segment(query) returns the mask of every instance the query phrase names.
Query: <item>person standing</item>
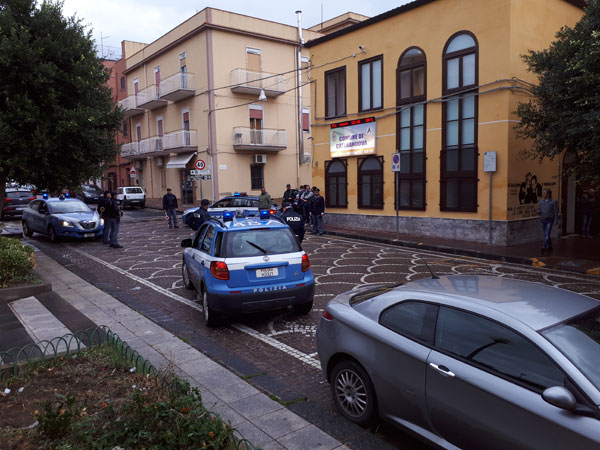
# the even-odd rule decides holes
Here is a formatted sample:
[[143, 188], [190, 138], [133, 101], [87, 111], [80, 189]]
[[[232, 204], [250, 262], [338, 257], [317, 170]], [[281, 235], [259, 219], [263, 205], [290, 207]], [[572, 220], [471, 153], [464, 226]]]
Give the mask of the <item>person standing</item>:
[[258, 206], [259, 210], [267, 210], [271, 208], [272, 204], [272, 200], [270, 194], [266, 191], [264, 187], [261, 187], [261, 193], [258, 198]]
[[207, 210], [210, 203], [208, 199], [202, 199], [200, 208], [192, 214], [191, 228], [194, 230], [198, 230], [204, 222], [205, 223], [210, 218], [209, 214]]
[[312, 198], [310, 202], [313, 224], [312, 233], [319, 233], [319, 235], [323, 235], [323, 216], [325, 208], [324, 198], [320, 196], [320, 190], [314, 186], [313, 190], [313, 194]]
[[118, 236], [120, 225], [120, 219], [122, 215], [122, 211], [118, 202], [117, 197], [117, 192], [115, 191], [111, 193], [111, 197], [108, 203], [105, 211], [108, 218], [110, 231], [109, 241], [112, 248], [123, 248], [118, 242]]
[[111, 222], [107, 215], [107, 208], [110, 202], [110, 191], [106, 190], [103, 195], [98, 201], [97, 210], [100, 216], [104, 221], [104, 227], [102, 239], [102, 244], [109, 244], [110, 242]]
[[171, 188], [167, 188], [167, 193], [163, 197], [163, 209], [168, 219], [169, 228], [179, 228], [177, 224], [177, 212], [178, 204], [176, 196], [172, 192]]
[[310, 223], [311, 209], [311, 201], [314, 194], [311, 190], [309, 185], [305, 185], [304, 188], [304, 194], [302, 198], [302, 204], [304, 212], [304, 216], [306, 224]]
[[287, 183], [286, 188], [286, 189], [283, 194], [282, 199], [282, 203], [293, 203], [294, 200], [297, 193], [295, 190], [291, 189], [291, 185]]
[[581, 206], [582, 220], [582, 233], [581, 233], [584, 238], [591, 238], [590, 231], [592, 221], [595, 210], [596, 202], [595, 193], [594, 189], [589, 189], [586, 194], [582, 196]]
[[288, 202], [282, 204], [283, 212], [282, 217], [285, 221], [290, 227], [297, 238], [299, 243], [302, 243], [305, 234], [304, 223], [302, 217], [293, 210], [292, 205]]
[[537, 211], [540, 216], [541, 225], [545, 236], [542, 247], [542, 250], [547, 249], [552, 249], [551, 234], [552, 227], [558, 218], [558, 204], [556, 200], [552, 199], [552, 191], [549, 189], [545, 189], [541, 200], [539, 201]]

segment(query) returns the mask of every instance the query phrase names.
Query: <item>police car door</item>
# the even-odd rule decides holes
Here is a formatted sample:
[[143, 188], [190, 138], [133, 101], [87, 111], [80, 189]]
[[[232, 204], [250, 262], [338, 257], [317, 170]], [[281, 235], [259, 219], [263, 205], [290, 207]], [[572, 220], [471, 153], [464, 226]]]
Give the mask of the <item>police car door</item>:
[[200, 288], [200, 281], [202, 278], [203, 261], [201, 252], [199, 251], [202, 240], [208, 226], [208, 224], [203, 224], [199, 229], [196, 234], [193, 241], [192, 247], [184, 249], [184, 255], [190, 276], [194, 284], [199, 291]]
[[216, 233], [214, 227], [210, 224], [209, 224], [206, 232], [200, 242], [200, 244], [197, 258], [201, 258], [201, 262], [200, 265], [202, 273], [202, 278], [209, 289], [214, 278], [210, 275], [210, 266], [211, 262], [215, 259], [211, 254], [211, 249], [214, 238]]
[[215, 203], [207, 209], [210, 217], [215, 217], [221, 219], [225, 211], [230, 211], [235, 209], [231, 207], [232, 198], [225, 198]]

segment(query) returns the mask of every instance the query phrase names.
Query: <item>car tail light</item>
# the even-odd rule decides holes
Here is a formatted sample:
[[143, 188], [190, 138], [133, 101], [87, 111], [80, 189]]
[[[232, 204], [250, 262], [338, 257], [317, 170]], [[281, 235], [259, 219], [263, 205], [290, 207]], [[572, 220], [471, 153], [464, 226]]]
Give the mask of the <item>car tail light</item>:
[[228, 268], [226, 263], [221, 261], [212, 261], [210, 265], [210, 271], [213, 276], [217, 279], [222, 280], [229, 280], [230, 279]]
[[10, 211], [8, 210], [13, 210], [16, 208], [12, 207], [5, 206], [4, 208], [3, 206], [3, 210]]
[[9, 203], [13, 201], [13, 199], [11, 198], [5, 198], [4, 201], [4, 203]]
[[309, 270], [311, 266], [310, 263], [309, 259], [307, 255], [308, 254], [303, 254], [302, 259], [302, 263], [301, 268], [302, 272], [305, 272]]
[[270, 216], [271, 215], [275, 214], [275, 210], [271, 209], [269, 211]]
[[33, 196], [29, 198], [29, 201], [32, 201], [36, 199], [36, 198], [37, 197]]
[[325, 308], [323, 311], [322, 317], [327, 320], [334, 320], [334, 316], [329, 313]]

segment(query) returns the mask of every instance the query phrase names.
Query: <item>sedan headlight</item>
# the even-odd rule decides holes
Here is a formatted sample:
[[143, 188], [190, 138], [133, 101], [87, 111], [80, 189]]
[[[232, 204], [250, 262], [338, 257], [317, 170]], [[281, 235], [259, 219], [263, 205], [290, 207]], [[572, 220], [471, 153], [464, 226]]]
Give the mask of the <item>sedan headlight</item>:
[[102, 217], [100, 220], [100, 225], [103, 226], [104, 224], [104, 220]]
[[74, 227], [75, 225], [71, 222], [64, 220], [62, 221], [61, 222], [61, 226], [64, 227]]

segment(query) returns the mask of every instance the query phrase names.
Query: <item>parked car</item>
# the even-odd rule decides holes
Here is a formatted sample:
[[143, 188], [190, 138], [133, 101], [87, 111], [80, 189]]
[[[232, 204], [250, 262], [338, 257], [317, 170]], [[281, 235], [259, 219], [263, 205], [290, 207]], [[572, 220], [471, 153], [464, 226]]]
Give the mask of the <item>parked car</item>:
[[[211, 217], [222, 218], [225, 211], [243, 211], [243, 216], [250, 217], [258, 216], [259, 212], [258, 205], [258, 197], [242, 193], [225, 197], [214, 203], [207, 210]], [[184, 211], [182, 217], [183, 222], [191, 227], [193, 214], [200, 208], [198, 206]], [[278, 204], [272, 201], [271, 211], [272, 215], [281, 209]]]
[[62, 196], [58, 198], [38, 199], [31, 202], [23, 212], [22, 222], [23, 234], [29, 237], [35, 232], [45, 235], [54, 243], [61, 237], [71, 237], [81, 239], [91, 239], [101, 236], [104, 230], [104, 220], [99, 217], [98, 213], [79, 200]]
[[98, 203], [99, 199], [103, 196], [103, 190], [96, 185], [90, 184], [85, 185], [81, 185], [79, 190], [76, 193], [76, 198], [86, 203]]
[[145, 209], [146, 197], [144, 190], [140, 187], [118, 187], [117, 190], [117, 199], [120, 204], [123, 208], [130, 207], [138, 206]]
[[312, 308], [315, 283], [308, 256], [300, 247], [289, 227], [280, 221], [271, 219], [268, 213], [258, 218], [233, 218], [233, 213], [224, 213], [224, 221], [212, 218], [201, 226], [193, 239], [184, 239], [181, 244], [185, 249], [183, 254], [182, 275], [184, 287], [197, 290], [202, 300], [206, 326], [218, 325], [223, 314], [258, 311], [292, 306], [297, 314], [307, 314]]
[[343, 416], [360, 425], [370, 424], [377, 415], [443, 448], [529, 449], [599, 449], [600, 443], [600, 301], [575, 293], [535, 283], [490, 276], [447, 276], [422, 279], [398, 286], [363, 287], [337, 296], [327, 304], [317, 330], [317, 346], [323, 372], [330, 383], [334, 402]]
[[6, 188], [6, 194], [1, 212], [0, 213], [0, 220], [10, 217], [19, 217], [30, 202], [36, 198], [34, 193], [30, 189], [12, 188]]

